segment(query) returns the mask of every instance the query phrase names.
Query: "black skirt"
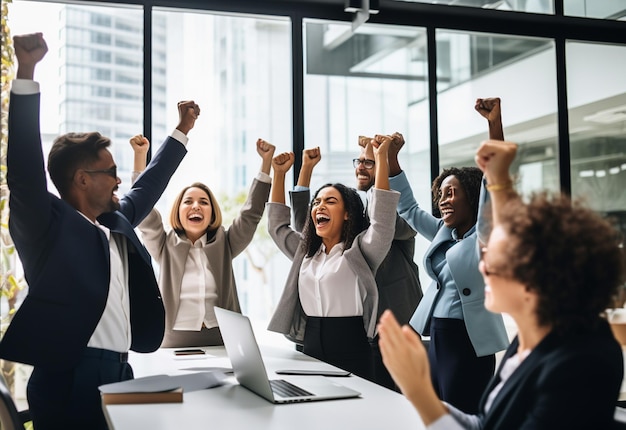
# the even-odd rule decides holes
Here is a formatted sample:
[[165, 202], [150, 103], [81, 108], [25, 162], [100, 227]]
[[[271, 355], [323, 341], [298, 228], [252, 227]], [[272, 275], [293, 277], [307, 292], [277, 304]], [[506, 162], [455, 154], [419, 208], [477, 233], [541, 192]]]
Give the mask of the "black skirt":
[[361, 377], [372, 380], [373, 375], [373, 354], [365, 330], [362, 316], [346, 317], [314, 317], [308, 316], [307, 320], [304, 338], [303, 353], [355, 374]]

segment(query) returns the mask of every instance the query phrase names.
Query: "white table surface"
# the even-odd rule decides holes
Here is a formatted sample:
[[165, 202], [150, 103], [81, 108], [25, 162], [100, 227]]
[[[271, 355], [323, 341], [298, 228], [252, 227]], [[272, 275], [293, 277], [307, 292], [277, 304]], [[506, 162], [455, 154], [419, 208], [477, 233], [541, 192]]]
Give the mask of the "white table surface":
[[[210, 429], [285, 429], [306, 430], [310, 429], [375, 430], [417, 430], [424, 429], [424, 425], [413, 407], [402, 395], [355, 376], [331, 378], [337, 382], [361, 392], [360, 398], [277, 405], [269, 402], [238, 384], [234, 377], [229, 377], [223, 386], [205, 390], [184, 393], [183, 403], [127, 405], [107, 405], [105, 411], [111, 427], [116, 430], [145, 429], [155, 430], [164, 429], [172, 430], [205, 428]], [[206, 356], [175, 357], [172, 349], [162, 349], [150, 354], [131, 353], [129, 359], [137, 377], [159, 374], [173, 375], [205, 370], [212, 367], [232, 367], [223, 347], [208, 347]], [[334, 367], [295, 351], [292, 344], [286, 340], [282, 343], [273, 342], [269, 346], [261, 344], [261, 349], [270, 379], [280, 378], [289, 380], [294, 377], [274, 374], [277, 369], [321, 369]]]

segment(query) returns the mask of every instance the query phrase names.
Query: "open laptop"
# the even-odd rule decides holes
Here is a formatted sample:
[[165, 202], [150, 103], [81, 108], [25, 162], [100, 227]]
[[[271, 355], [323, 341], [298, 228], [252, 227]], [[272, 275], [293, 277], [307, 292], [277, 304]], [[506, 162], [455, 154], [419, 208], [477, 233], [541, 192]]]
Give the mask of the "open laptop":
[[235, 312], [215, 307], [215, 312], [227, 353], [231, 361], [235, 376], [239, 383], [243, 386], [271, 402], [278, 404], [324, 400], [359, 397], [360, 393], [321, 376], [308, 376], [297, 378], [290, 378], [291, 382], [281, 379], [269, 380], [263, 360], [248, 317]]

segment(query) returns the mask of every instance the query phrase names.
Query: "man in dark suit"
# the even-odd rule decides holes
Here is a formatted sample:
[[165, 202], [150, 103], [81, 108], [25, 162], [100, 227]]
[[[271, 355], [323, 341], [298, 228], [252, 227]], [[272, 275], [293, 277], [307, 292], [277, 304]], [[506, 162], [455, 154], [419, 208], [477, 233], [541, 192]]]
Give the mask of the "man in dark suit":
[[[413, 260], [415, 245], [415, 238], [416, 232], [408, 225], [406, 221], [396, 214], [396, 226], [394, 238], [389, 252], [379, 268], [375, 277], [379, 293], [378, 318], [385, 309], [391, 309], [400, 321], [407, 323], [415, 310], [423, 294], [418, 274], [418, 268]], [[307, 210], [310, 199], [310, 193], [309, 186], [313, 168], [322, 159], [318, 148], [304, 150], [303, 163], [296, 188], [290, 192], [291, 204], [294, 215], [294, 225], [297, 231], [302, 231], [306, 219], [309, 215]], [[375, 166], [373, 150], [366, 138], [361, 137], [359, 143], [362, 148], [359, 158], [354, 159], [355, 174], [357, 181], [357, 189], [366, 193], [365, 208], [370, 196], [369, 190], [373, 187], [375, 180]], [[382, 361], [376, 336], [372, 345], [374, 352], [374, 382], [391, 389], [398, 390]]]
[[39, 125], [39, 84], [33, 80], [35, 65], [46, 55], [47, 47], [41, 33], [14, 37], [15, 52], [18, 64], [17, 79], [13, 82], [9, 112], [9, 137], [7, 157], [11, 215], [10, 231], [23, 264], [29, 291], [0, 344], [0, 358], [35, 366], [27, 387], [29, 407], [36, 429], [81, 428], [98, 429], [107, 427], [102, 411], [98, 385], [133, 378], [132, 369], [127, 362], [127, 351], [150, 352], [159, 348], [164, 332], [164, 309], [149, 257], [133, 230], [156, 203], [186, 152], [187, 134], [193, 127], [200, 110], [193, 101], [178, 103], [180, 121], [174, 132], [166, 140], [144, 173], [134, 184], [130, 192], [120, 199], [115, 194], [120, 183], [113, 158], [108, 149], [111, 140], [97, 133], [69, 133], [56, 139], [48, 156], [48, 171], [60, 195], [60, 199], [47, 191]]

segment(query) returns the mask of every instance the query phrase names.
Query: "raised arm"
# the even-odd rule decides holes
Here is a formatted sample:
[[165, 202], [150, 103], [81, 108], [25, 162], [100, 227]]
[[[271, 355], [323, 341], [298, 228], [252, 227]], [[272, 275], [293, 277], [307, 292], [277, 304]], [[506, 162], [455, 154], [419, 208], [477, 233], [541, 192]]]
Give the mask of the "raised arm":
[[165, 141], [154, 155], [145, 170], [137, 179], [129, 191], [120, 201], [120, 210], [133, 226], [137, 226], [152, 209], [167, 186], [168, 182], [186, 153], [187, 134], [194, 126], [200, 112], [199, 106], [193, 101], [182, 101], [177, 104], [179, 116], [179, 121], [175, 131]]
[[286, 174], [293, 164], [295, 159], [295, 154], [292, 152], [285, 152], [275, 156], [272, 160], [272, 166], [274, 171], [272, 188], [271, 189], [270, 202], [285, 204], [285, 180]]
[[133, 183], [136, 178], [134, 174], [139, 174], [144, 171], [147, 165], [147, 154], [150, 147], [150, 143], [148, 139], [142, 135], [139, 134], [132, 137], [129, 141], [134, 154], [133, 173]]
[[374, 139], [370, 142], [373, 146], [376, 165], [376, 174], [374, 188], [385, 190], [390, 190], [389, 179], [389, 161], [388, 156], [389, 150], [393, 137], [386, 135], [376, 135]]
[[318, 164], [321, 159], [321, 154], [319, 146], [317, 147], [303, 150], [303, 154], [302, 161], [303, 159], [302, 167], [299, 173], [297, 184], [299, 186], [306, 187], [310, 187], [310, 183], [314, 167]]
[[275, 150], [275, 146], [268, 142], [260, 138], [259, 138], [256, 143], [257, 152], [261, 158], [262, 162], [260, 171], [268, 175], [269, 175], [273, 157]]
[[489, 134], [489, 139], [494, 140], [504, 140], [501, 112], [501, 99], [497, 97], [493, 98], [480, 98], [476, 100], [475, 106], [475, 110], [488, 120]]
[[[10, 189], [10, 205], [13, 216], [10, 217], [11, 234], [26, 237], [34, 244], [44, 234], [50, 225], [49, 220], [52, 216], [46, 178], [39, 126], [40, 122], [40, 97], [38, 85], [34, 80], [35, 66], [45, 57], [47, 46], [41, 32], [36, 34], [18, 35], [13, 37], [17, 67], [17, 78], [23, 82], [13, 81], [12, 85], [8, 119], [7, 174], [6, 178]], [[20, 90], [28, 89], [26, 93], [15, 90], [20, 86]]]
[[[261, 180], [257, 177], [252, 184], [246, 200], [241, 209], [238, 215], [233, 221], [227, 232], [227, 238], [233, 257], [238, 255], [243, 252], [253, 239], [258, 225], [263, 215], [264, 209], [270, 193], [270, 185], [269, 180]], [[270, 171], [272, 158], [275, 151], [275, 146], [261, 138], [256, 141], [257, 152], [262, 159], [261, 172], [267, 175]]]
[[318, 164], [321, 159], [321, 152], [319, 147], [304, 149], [302, 154], [303, 164], [298, 176], [297, 186], [293, 190], [289, 192], [290, 201], [293, 217], [292, 227], [298, 232], [302, 232], [307, 219], [310, 215], [309, 211], [310, 189], [310, 182], [314, 167]]
[[[476, 111], [488, 121], [488, 127], [489, 139], [503, 141], [504, 137], [502, 124], [501, 103], [500, 98], [478, 98], [474, 107]], [[485, 189], [483, 184], [481, 188], [477, 225], [478, 238], [480, 243], [476, 251], [478, 254], [486, 242], [492, 228], [492, 221], [493, 217], [486, 213], [486, 209], [490, 208], [489, 204], [491, 197], [490, 193]]]
[[513, 181], [509, 170], [517, 151], [517, 144], [509, 142], [496, 140], [488, 140], [482, 142], [476, 154], [475, 159], [477, 165], [483, 172], [487, 182], [486, 189], [489, 191], [492, 204], [492, 212], [493, 226], [495, 227], [500, 221], [500, 212], [509, 200], [520, 198], [513, 186]]
[[34, 78], [35, 65], [40, 62], [49, 50], [41, 32], [32, 34], [21, 35], [16, 35], [13, 39], [15, 55], [17, 60], [18, 66], [16, 77], [19, 79], [24, 79], [33, 80]]
[[178, 103], [179, 118], [179, 122], [176, 129], [187, 135], [189, 131], [193, 128], [197, 119], [200, 114], [200, 109], [198, 105], [193, 101], [182, 101]]
[[402, 172], [402, 170], [399, 163], [398, 154], [402, 147], [404, 146], [405, 142], [403, 135], [398, 132], [396, 132], [391, 135], [392, 139], [389, 149], [388, 153], [389, 165], [389, 176], [392, 177], [396, 176]]

